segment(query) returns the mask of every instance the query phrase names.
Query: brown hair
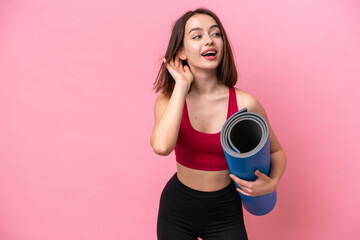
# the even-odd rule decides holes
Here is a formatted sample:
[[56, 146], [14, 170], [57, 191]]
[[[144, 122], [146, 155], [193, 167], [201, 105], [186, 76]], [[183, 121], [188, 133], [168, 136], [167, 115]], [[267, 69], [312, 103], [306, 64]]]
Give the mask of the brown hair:
[[[175, 22], [165, 56], [166, 61], [168, 62], [172, 59], [174, 60], [177, 52], [183, 45], [183, 41], [185, 29], [185, 25], [189, 18], [197, 14], [205, 14], [211, 16], [216, 22], [219, 25], [223, 42], [223, 52], [224, 50], [223, 58], [217, 68], [217, 78], [227, 86], [232, 87], [236, 84], [237, 80], [237, 72], [234, 61], [232, 50], [225, 31], [218, 17], [214, 13], [207, 9], [203, 8], [199, 8], [195, 10], [187, 12]], [[171, 94], [173, 90], [175, 85], [175, 81], [171, 75], [167, 70], [165, 64], [162, 64], [159, 71], [154, 84], [153, 90], [157, 92], [161, 90], [165, 95]], [[182, 60], [183, 66], [188, 65], [186, 60]]]

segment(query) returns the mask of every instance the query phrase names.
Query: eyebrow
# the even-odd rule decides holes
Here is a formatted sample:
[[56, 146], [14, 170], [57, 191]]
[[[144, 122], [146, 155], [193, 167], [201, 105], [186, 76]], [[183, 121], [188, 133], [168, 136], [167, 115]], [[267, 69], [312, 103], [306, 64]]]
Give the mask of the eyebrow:
[[[193, 28], [189, 31], [188, 35], [193, 31], [200, 30], [204, 30], [202, 28], [198, 27], [194, 28]], [[214, 25], [210, 26], [209, 30], [210, 28], [210, 30], [214, 28], [219, 28], [219, 29], [221, 28], [217, 25]]]

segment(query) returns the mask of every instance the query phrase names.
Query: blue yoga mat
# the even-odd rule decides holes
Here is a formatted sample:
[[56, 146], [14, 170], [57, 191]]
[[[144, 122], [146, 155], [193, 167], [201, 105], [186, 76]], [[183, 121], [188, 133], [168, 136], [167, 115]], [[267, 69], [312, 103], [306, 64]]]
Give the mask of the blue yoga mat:
[[[247, 108], [243, 108], [228, 118], [222, 128], [220, 138], [222, 147], [231, 173], [240, 178], [249, 181], [253, 181], [257, 179], [255, 172], [256, 169], [269, 176], [270, 168], [270, 154], [269, 131], [268, 125], [265, 119], [258, 114], [251, 112], [247, 112]], [[259, 216], [264, 215], [272, 211], [277, 201], [277, 195], [276, 190], [274, 192], [264, 195], [254, 197], [250, 197], [239, 193], [242, 199], [244, 208], [251, 214]], [[235, 183], [238, 188], [239, 186]]]

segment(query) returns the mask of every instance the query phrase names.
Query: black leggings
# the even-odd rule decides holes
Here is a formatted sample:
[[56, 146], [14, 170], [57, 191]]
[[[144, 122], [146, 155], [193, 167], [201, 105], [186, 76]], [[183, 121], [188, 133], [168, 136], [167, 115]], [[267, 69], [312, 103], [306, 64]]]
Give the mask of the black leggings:
[[200, 237], [204, 240], [238, 240], [247, 239], [247, 235], [243, 219], [242, 205], [240, 196], [237, 191], [233, 181], [226, 187], [220, 190], [212, 192], [206, 192], [198, 191], [188, 187], [178, 180], [177, 173], [167, 182], [161, 195], [157, 225], [157, 236], [159, 240], [194, 240]]

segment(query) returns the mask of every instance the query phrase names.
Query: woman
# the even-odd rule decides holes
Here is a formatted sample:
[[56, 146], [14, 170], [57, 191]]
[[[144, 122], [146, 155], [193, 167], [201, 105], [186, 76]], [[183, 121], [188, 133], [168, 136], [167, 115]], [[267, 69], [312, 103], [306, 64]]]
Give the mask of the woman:
[[[162, 192], [159, 209], [157, 231], [158, 239], [178, 239], [183, 240], [200, 238], [205, 239], [248, 239], [243, 219], [241, 199], [237, 191], [249, 196], [257, 196], [273, 192], [279, 183], [286, 165], [286, 156], [269, 123], [271, 160], [271, 170], [268, 176], [256, 170], [255, 174], [259, 178], [253, 182], [243, 180], [231, 175], [220, 143], [220, 131], [227, 118], [240, 109], [246, 107], [248, 111], [258, 113], [268, 121], [265, 111], [258, 101], [251, 95], [242, 90], [233, 87], [237, 80], [237, 73], [230, 45], [223, 27], [217, 16], [211, 11], [203, 8], [187, 12], [175, 23], [165, 57], [154, 85], [156, 92], [162, 91], [155, 101], [155, 123], [150, 142], [155, 152], [160, 155], [168, 155], [175, 149], [177, 165], [177, 171], [167, 184]], [[237, 182], [240, 187], [237, 190], [233, 181]]]

